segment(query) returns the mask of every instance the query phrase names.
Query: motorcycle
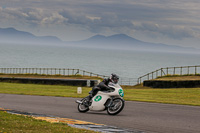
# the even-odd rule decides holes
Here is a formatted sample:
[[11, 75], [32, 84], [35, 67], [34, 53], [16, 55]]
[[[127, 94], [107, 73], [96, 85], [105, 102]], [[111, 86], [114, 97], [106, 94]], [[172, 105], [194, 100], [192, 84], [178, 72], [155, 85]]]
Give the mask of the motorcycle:
[[78, 111], [82, 113], [86, 112], [90, 110], [91, 111], [102, 111], [107, 110], [107, 113], [110, 115], [115, 115], [119, 113], [123, 110], [125, 103], [124, 98], [123, 100], [124, 92], [120, 85], [119, 84], [111, 83], [111, 81], [108, 85], [110, 89], [109, 91], [98, 91], [98, 92], [88, 103], [88, 97], [86, 97], [81, 100], [76, 100], [76, 103], [78, 103]]

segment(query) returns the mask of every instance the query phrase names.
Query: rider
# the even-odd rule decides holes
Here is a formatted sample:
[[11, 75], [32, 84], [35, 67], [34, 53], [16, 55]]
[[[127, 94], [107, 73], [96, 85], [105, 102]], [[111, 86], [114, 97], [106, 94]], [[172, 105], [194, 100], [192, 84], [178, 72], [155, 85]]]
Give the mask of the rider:
[[92, 89], [89, 93], [90, 95], [88, 97], [88, 101], [90, 101], [98, 92], [99, 91], [106, 91], [111, 89], [108, 87], [109, 82], [116, 83], [114, 84], [118, 83], [119, 79], [119, 76], [115, 74], [110, 74], [112, 75], [108, 78], [106, 78], [96, 86], [92, 88]]

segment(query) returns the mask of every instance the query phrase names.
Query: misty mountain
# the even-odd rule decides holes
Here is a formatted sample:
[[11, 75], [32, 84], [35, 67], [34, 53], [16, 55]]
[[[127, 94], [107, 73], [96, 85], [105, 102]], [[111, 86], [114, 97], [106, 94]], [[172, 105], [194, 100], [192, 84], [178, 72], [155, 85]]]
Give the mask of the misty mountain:
[[0, 42], [3, 43], [12, 43], [19, 44], [17, 43], [22, 44], [49, 44], [58, 43], [62, 43], [63, 41], [58, 38], [54, 36], [36, 36], [28, 32], [20, 31], [17, 30], [13, 28], [0, 28]]
[[17, 30], [13, 28], [0, 28], [0, 43], [4, 43], [23, 44], [31, 44], [35, 45], [35, 44], [56, 45], [63, 45], [67, 46], [84, 47], [95, 48], [110, 49], [131, 50], [149, 51], [170, 52], [181, 52], [186, 53], [184, 52], [200, 53], [200, 50], [193, 48], [184, 47], [172, 45], [168, 45], [159, 43], [151, 43], [142, 41], [131, 37], [124, 34], [118, 34], [110, 36], [96, 35], [89, 38], [85, 40], [77, 41], [70, 41], [72, 42], [63, 41], [58, 38], [54, 36], [36, 36], [28, 32], [22, 31]]
[[198, 50], [194, 48], [184, 47], [172, 45], [168, 45], [160, 43], [152, 43], [141, 41], [131, 37], [124, 34], [117, 34], [115, 35], [109, 36], [97, 35], [82, 41], [70, 42], [74, 45], [85, 47], [98, 48], [111, 49], [115, 49], [134, 50], [149, 51], [172, 52], [200, 52], [200, 50]]

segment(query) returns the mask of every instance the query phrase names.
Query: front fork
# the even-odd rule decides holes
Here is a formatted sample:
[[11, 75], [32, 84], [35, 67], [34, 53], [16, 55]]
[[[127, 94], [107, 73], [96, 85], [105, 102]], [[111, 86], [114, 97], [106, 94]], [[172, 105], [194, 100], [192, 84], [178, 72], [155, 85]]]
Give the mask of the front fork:
[[80, 101], [81, 100], [76, 100], [75, 102], [79, 104], [82, 104], [89, 107], [91, 104], [91, 98], [89, 101], [89, 96], [88, 96], [84, 98]]

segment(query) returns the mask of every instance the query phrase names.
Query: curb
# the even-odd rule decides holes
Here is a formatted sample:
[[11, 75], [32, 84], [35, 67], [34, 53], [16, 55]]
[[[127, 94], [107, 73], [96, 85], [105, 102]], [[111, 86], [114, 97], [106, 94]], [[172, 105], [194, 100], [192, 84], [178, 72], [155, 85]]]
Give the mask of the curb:
[[64, 123], [68, 125], [69, 126], [77, 128], [85, 129], [99, 132], [108, 133], [122, 133], [120, 132], [127, 133], [145, 133], [142, 131], [136, 130], [132, 130], [120, 128], [113, 126], [108, 126], [103, 124], [99, 124], [85, 121], [78, 120], [66, 118], [61, 118], [59, 117], [46, 115], [33, 113], [24, 112], [13, 110], [8, 109], [0, 108], [0, 111], [4, 111], [11, 114], [21, 115], [25, 116], [29, 116], [33, 118], [39, 120], [43, 120], [52, 123]]

